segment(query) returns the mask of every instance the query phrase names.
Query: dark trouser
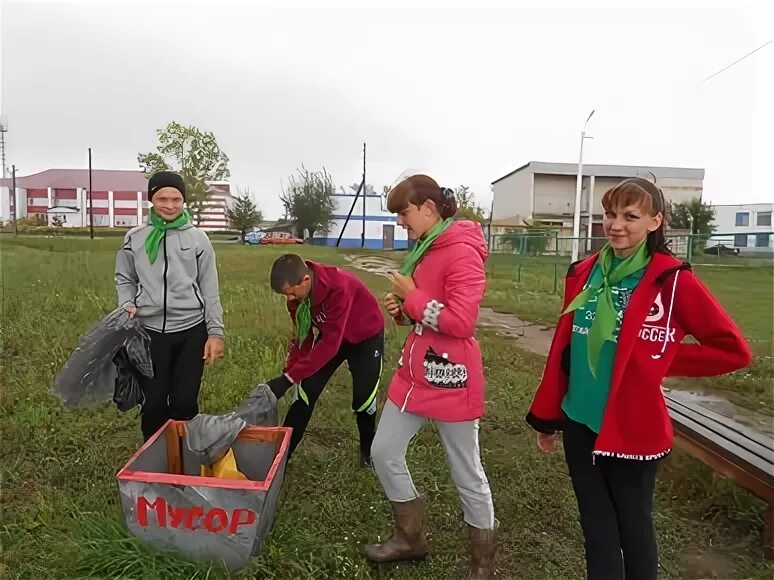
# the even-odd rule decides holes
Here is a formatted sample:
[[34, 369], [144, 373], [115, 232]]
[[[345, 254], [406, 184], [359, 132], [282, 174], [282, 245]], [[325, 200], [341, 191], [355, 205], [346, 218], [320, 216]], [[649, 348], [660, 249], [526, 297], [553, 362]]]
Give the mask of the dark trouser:
[[198, 397], [204, 366], [203, 354], [207, 336], [206, 324], [202, 321], [199, 325], [184, 331], [173, 333], [161, 333], [148, 330], [151, 339], [150, 348], [154, 372], [154, 379], [141, 378], [140, 384], [146, 400], [141, 411], [141, 428], [146, 442], [168, 419], [189, 420], [198, 414]]
[[656, 539], [652, 516], [654, 492], [658, 461], [640, 461], [598, 456], [592, 461], [592, 453], [597, 435], [586, 426], [569, 420], [562, 437], [565, 455], [578, 504], [585, 545], [588, 580], [653, 580], [657, 578], [658, 561]]
[[357, 344], [343, 342], [337, 354], [315, 374], [301, 381], [300, 385], [307, 397], [308, 404], [299, 396], [288, 410], [283, 424], [293, 428], [289, 451], [289, 455], [293, 453], [303, 437], [318, 398], [332, 376], [345, 360], [347, 361], [353, 382], [352, 408], [355, 413], [359, 433], [361, 457], [370, 457], [370, 449], [375, 435], [376, 419], [376, 395], [379, 385], [382, 367], [384, 340], [384, 334], [382, 330], [376, 335]]

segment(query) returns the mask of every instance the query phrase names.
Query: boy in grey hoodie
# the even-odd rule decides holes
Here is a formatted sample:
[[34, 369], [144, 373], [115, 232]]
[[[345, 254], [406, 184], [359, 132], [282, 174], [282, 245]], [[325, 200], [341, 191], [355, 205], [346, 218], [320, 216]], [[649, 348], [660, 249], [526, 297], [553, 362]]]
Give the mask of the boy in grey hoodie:
[[146, 441], [169, 419], [189, 420], [198, 414], [198, 395], [205, 363], [210, 364], [223, 356], [223, 317], [214, 250], [206, 234], [191, 224], [188, 212], [184, 209], [185, 185], [181, 175], [163, 170], [151, 176], [148, 185], [148, 197], [152, 205], [148, 223], [134, 228], [127, 233], [116, 258], [115, 281], [119, 304], [143, 323], [151, 338], [151, 355], [153, 360], [154, 378], [140, 381], [146, 399], [141, 411], [141, 428]]

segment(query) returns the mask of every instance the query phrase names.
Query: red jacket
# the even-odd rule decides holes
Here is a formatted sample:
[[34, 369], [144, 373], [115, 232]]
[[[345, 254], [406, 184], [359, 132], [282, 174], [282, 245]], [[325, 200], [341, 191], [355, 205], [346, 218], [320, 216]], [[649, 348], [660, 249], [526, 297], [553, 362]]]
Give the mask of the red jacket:
[[[721, 375], [746, 367], [751, 363], [751, 352], [738, 328], [721, 306], [686, 264], [669, 255], [655, 253], [652, 258], [625, 311], [613, 365], [609, 397], [593, 454], [643, 460], [660, 458], [671, 450], [673, 435], [671, 422], [661, 388], [662, 378], [670, 376], [700, 377]], [[527, 417], [528, 423], [539, 432], [549, 433], [561, 430], [566, 418], [560, 406], [568, 389], [569, 357], [573, 312], [560, 317], [546, 363], [543, 375]], [[570, 267], [566, 280], [563, 309], [581, 292], [599, 255], [594, 255]], [[692, 335], [699, 344], [682, 343], [686, 335]]]
[[442, 421], [465, 421], [480, 418], [484, 411], [484, 380], [481, 352], [475, 336], [476, 323], [486, 284], [484, 261], [487, 256], [487, 247], [480, 224], [469, 221], [456, 221], [434, 241], [415, 269], [413, 278], [417, 288], [407, 296], [402, 309], [415, 323], [404, 344], [398, 370], [390, 383], [388, 397], [401, 410]]
[[[335, 267], [311, 262], [306, 262], [313, 272], [313, 282], [311, 296], [312, 329], [303, 344], [299, 345], [296, 339], [292, 340], [284, 372], [294, 383], [298, 383], [316, 373], [337, 354], [343, 341], [358, 343], [374, 336], [385, 328], [385, 318], [378, 303], [367, 287], [353, 274]], [[291, 319], [295, 322], [295, 313], [299, 303], [294, 300], [288, 300], [287, 306]]]

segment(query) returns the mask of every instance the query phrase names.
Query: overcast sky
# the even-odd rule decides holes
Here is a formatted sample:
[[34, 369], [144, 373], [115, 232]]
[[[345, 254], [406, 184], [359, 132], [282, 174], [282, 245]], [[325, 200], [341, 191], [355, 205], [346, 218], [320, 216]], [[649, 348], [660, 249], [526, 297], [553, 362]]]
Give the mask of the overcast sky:
[[22, 175], [53, 167], [86, 167], [88, 146], [92, 146], [95, 168], [135, 169], [137, 153], [155, 149], [155, 131], [173, 120], [214, 132], [230, 163], [233, 185], [251, 189], [267, 218], [280, 215], [279, 186], [302, 163], [309, 169], [328, 168], [338, 186], [361, 181], [363, 141], [368, 143], [368, 181], [380, 189], [407, 168], [423, 169], [449, 187], [467, 183], [488, 206], [492, 181], [531, 160], [577, 163], [580, 130], [591, 109], [597, 109], [587, 131], [595, 138], [585, 143], [585, 163], [662, 165], [706, 168], [704, 198], [715, 203], [763, 202], [772, 200], [774, 43], [704, 83], [706, 77], [774, 38], [772, 2], [729, 1], [501, 2], [484, 1], [286, 1], [238, 3], [174, 2], [153, 6], [149, 2], [2, 3], [2, 116], [8, 124], [7, 155]]

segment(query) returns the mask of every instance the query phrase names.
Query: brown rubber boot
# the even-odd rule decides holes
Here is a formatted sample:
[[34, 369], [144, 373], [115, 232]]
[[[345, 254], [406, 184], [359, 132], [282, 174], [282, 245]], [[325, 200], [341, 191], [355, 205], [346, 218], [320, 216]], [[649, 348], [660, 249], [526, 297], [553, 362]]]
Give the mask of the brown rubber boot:
[[468, 580], [489, 580], [494, 575], [495, 569], [496, 535], [496, 530], [499, 523], [495, 520], [495, 529], [480, 529], [469, 525], [470, 541], [470, 571], [468, 576]]
[[407, 502], [391, 502], [394, 516], [394, 529], [392, 537], [383, 543], [368, 545], [364, 548], [365, 556], [371, 561], [378, 564], [396, 561], [407, 560], [421, 561], [425, 559], [428, 547], [425, 535], [425, 505], [424, 498], [420, 497]]

